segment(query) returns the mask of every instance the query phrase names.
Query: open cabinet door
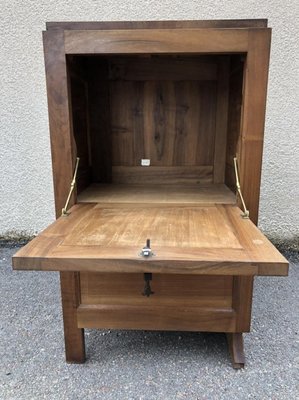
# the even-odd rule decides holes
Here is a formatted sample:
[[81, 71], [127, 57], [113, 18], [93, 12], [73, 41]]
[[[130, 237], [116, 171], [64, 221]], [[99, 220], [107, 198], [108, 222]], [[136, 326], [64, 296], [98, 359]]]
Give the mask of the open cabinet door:
[[[13, 256], [13, 269], [95, 272], [120, 272], [124, 273], [149, 272], [173, 274], [242, 275], [288, 275], [288, 262], [249, 219], [243, 219], [241, 210], [236, 205], [215, 205], [196, 207], [191, 206], [177, 207], [162, 207], [150, 206], [146, 208], [140, 206], [130, 207], [105, 206], [94, 203], [80, 204], [74, 205], [69, 216], [60, 218]], [[149, 238], [153, 255], [142, 254], [142, 250]]]

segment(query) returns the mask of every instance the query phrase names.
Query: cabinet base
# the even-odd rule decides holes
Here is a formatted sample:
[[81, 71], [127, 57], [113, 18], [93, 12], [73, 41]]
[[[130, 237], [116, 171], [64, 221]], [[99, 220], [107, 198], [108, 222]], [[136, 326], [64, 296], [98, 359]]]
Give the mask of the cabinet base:
[[[232, 365], [234, 369], [240, 369], [244, 368], [245, 364], [245, 359], [243, 337], [243, 333], [226, 333], [229, 351], [231, 357]], [[81, 343], [82, 344], [80, 354], [82, 355], [78, 357], [78, 349], [73, 349], [73, 352], [70, 348], [66, 353], [66, 359], [67, 363], [80, 364], [85, 363], [85, 353], [84, 338]], [[84, 330], [82, 328], [79, 333], [84, 335]], [[81, 338], [82, 340], [82, 335]]]

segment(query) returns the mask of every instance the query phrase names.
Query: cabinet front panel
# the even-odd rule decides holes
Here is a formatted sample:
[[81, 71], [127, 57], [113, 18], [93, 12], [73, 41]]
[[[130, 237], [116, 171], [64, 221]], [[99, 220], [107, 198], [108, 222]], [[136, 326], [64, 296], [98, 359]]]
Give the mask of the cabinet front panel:
[[153, 274], [150, 284], [154, 294], [147, 297], [143, 295], [144, 285], [145, 284], [143, 274], [89, 273], [80, 273], [81, 297], [81, 304], [90, 305], [103, 304], [110, 305], [120, 305], [173, 306], [226, 308], [229, 309], [232, 305], [232, 285], [233, 277], [229, 276], [204, 276]]

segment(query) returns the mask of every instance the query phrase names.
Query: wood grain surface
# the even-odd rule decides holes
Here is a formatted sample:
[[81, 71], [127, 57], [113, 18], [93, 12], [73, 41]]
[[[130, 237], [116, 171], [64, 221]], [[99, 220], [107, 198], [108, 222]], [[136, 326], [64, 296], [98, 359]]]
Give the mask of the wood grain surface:
[[248, 48], [248, 31], [244, 29], [195, 29], [159, 29], [149, 30], [145, 29], [131, 30], [68, 30], [64, 31], [65, 43], [65, 50], [66, 54], [95, 54], [99, 53], [106, 54], [137, 54], [152, 53], [156, 54], [163, 53], [211, 53], [246, 52]]
[[229, 75], [230, 59], [224, 57], [220, 57], [218, 63], [218, 67], [217, 74], [218, 72], [217, 87], [217, 113], [215, 119], [215, 134], [214, 157], [214, 183], [223, 183], [225, 175], [226, 153], [227, 134], [228, 114], [229, 88]]
[[192, 81], [168, 81], [116, 81], [110, 83], [110, 103], [112, 138], [112, 166], [140, 166], [142, 158], [151, 159], [151, 166], [178, 166], [213, 165], [214, 156], [215, 129], [217, 85], [215, 81], [200, 82]]
[[229, 349], [231, 356], [233, 368], [238, 369], [244, 368], [245, 362], [244, 348], [243, 337], [242, 333], [226, 333]]
[[61, 288], [62, 308], [65, 339], [65, 353], [66, 361], [72, 363], [83, 363], [85, 360], [85, 344], [84, 329], [78, 327], [77, 310], [80, 304], [80, 274], [77, 272], [61, 272], [60, 275]]
[[[72, 121], [70, 111], [69, 92], [66, 61], [64, 50], [64, 42], [63, 33], [59, 31], [43, 32], [44, 51], [46, 74], [47, 90], [49, 117], [49, 124], [50, 130], [52, 163], [55, 201], [56, 216], [60, 215], [68, 194], [73, 173], [75, 158], [75, 144], [72, 129]], [[72, 205], [74, 201], [74, 195], [71, 200]]]
[[88, 21], [74, 22], [70, 21], [58, 22], [47, 22], [46, 25], [47, 30], [57, 29], [64, 30], [94, 30], [99, 29], [104, 30], [113, 29], [162, 29], [203, 28], [262, 28], [267, 27], [267, 19], [226, 19], [222, 20], [218, 19], [219, 20], [183, 20], [137, 21]]
[[174, 207], [161, 208], [134, 208], [130, 207], [114, 208], [103, 208], [98, 204], [92, 210], [87, 217], [81, 221], [73, 231], [67, 234], [61, 244], [63, 246], [98, 246], [108, 248], [127, 247], [139, 243], [141, 247], [147, 238], [152, 238], [152, 246], [180, 249], [197, 248], [221, 248], [242, 249], [239, 241], [232, 230], [226, 215], [221, 208], [211, 206], [196, 208], [186, 207], [178, 209]]
[[112, 175], [111, 182], [117, 184], [136, 184], [146, 186], [156, 184], [160, 186], [164, 184], [168, 187], [171, 185], [178, 184], [183, 185], [183, 192], [185, 187], [191, 186], [201, 184], [205, 185], [213, 182], [213, 165], [191, 166], [152, 166], [148, 167], [134, 166], [116, 166], [112, 167]]
[[[142, 174], [147, 174], [146, 179], [154, 183], [178, 183], [211, 182], [224, 183], [226, 135], [226, 114], [228, 90], [228, 72], [229, 56], [138, 55], [130, 56], [93, 57], [69, 56], [68, 63], [71, 73], [72, 117], [78, 155], [82, 157], [80, 172], [85, 164], [86, 154], [83, 148], [89, 145], [90, 171], [89, 179], [96, 182], [139, 183], [143, 178]], [[76, 96], [83, 84], [87, 89], [88, 114], [85, 118], [85, 92], [80, 97]], [[151, 168], [147, 170], [140, 168], [142, 159], [149, 159]]]
[[[242, 219], [240, 208], [230, 205], [218, 205], [206, 207], [176, 207], [139, 209], [125, 208], [102, 208], [100, 204], [82, 203], [73, 207], [69, 216], [60, 218], [36, 238], [18, 252], [13, 259], [14, 269], [32, 269], [105, 272], [150, 272], [228, 275], [287, 275], [288, 263], [284, 258], [250, 220]], [[149, 237], [152, 241], [152, 245], [155, 256], [147, 259], [138, 255]]]
[[82, 273], [80, 274], [81, 304], [89, 305], [104, 304], [116, 305], [121, 304], [134, 305], [148, 305], [149, 303], [153, 306], [161, 305], [165, 306], [202, 307], [232, 308], [232, 299], [233, 277], [229, 276], [213, 276], [175, 275], [155, 274], [152, 276], [151, 287], [154, 292], [150, 299], [142, 295], [144, 284], [144, 277], [142, 273], [138, 274], [106, 273]]
[[199, 55], [192, 56], [184, 55], [153, 55], [152, 54], [137, 56], [109, 56], [109, 80], [114, 81], [215, 81], [218, 79], [217, 66], [217, 57], [213, 56]]
[[243, 96], [243, 107], [241, 129], [241, 145], [239, 154], [240, 176], [241, 185], [243, 186], [243, 195], [251, 215], [252, 221], [257, 224], [260, 189], [263, 145], [266, 106], [267, 88], [271, 38], [271, 29], [252, 31], [249, 34], [249, 46], [245, 69]]
[[[45, 61], [50, 133], [54, 189], [56, 217], [60, 216], [66, 200], [69, 191], [73, 173], [76, 154], [76, 145], [73, 133], [73, 124], [70, 97], [70, 76], [68, 76], [64, 45], [64, 41], [63, 32], [59, 31], [43, 32], [44, 53]], [[79, 284], [78, 286], [79, 273], [61, 271], [60, 275], [62, 308], [63, 314], [65, 349], [66, 362], [82, 363], [85, 359], [84, 330], [77, 327], [77, 316], [76, 309], [79, 303], [80, 297]], [[75, 202], [75, 196], [71, 196], [70, 205]]]
[[[176, 184], [171, 185], [151, 184], [151, 178], [147, 172], [150, 168], [145, 167], [140, 172], [140, 183], [142, 174], [147, 185], [133, 184], [94, 184], [90, 186], [78, 196], [78, 202], [93, 203], [103, 203], [112, 205], [119, 204], [135, 207], [144, 207], [176, 205], [182, 207], [190, 205], [232, 204], [236, 204], [236, 197], [234, 193], [223, 184], [192, 184], [184, 184], [184, 186]], [[158, 168], [157, 174], [161, 174], [161, 168]], [[181, 180], [184, 178], [176, 178], [176, 182]], [[167, 178], [169, 181], [169, 176], [167, 173]]]
[[113, 329], [123, 329], [162, 330], [201, 331], [224, 332], [234, 332], [235, 328], [235, 312], [231, 309], [204, 308], [190, 307], [173, 307], [161, 306], [153, 307], [150, 305], [146, 306], [126, 305], [79, 305], [77, 312], [78, 326], [88, 328]]

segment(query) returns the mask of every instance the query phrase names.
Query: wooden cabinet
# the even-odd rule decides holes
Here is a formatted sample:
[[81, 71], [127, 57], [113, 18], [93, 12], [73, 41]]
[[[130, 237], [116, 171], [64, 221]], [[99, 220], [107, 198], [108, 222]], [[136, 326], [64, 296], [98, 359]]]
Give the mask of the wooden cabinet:
[[[264, 20], [242, 21], [208, 21], [49, 23], [44, 34], [44, 42], [56, 212], [57, 220], [13, 257], [14, 269], [51, 270], [60, 271], [67, 362], [83, 362], [85, 358], [83, 328], [174, 330], [226, 332], [234, 367], [244, 366], [242, 333], [250, 330], [253, 279], [255, 275], [287, 275], [288, 263], [256, 227], [258, 211], [268, 68], [271, 31]], [[76, 190], [70, 192], [74, 171], [77, 171]], [[236, 172], [239, 177], [241, 194], [237, 192]], [[70, 208], [65, 204], [69, 195]]]

